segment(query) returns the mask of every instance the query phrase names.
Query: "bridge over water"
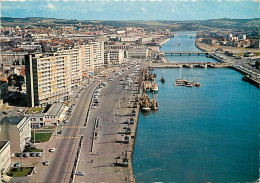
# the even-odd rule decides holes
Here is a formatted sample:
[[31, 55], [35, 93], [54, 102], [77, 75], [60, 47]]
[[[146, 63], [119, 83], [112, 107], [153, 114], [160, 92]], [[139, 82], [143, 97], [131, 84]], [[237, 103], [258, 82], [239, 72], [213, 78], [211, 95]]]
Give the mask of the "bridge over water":
[[162, 53], [165, 55], [181, 55], [179, 56], [184, 55], [198, 55], [198, 56], [202, 54], [204, 54], [208, 55], [210, 53], [208, 52], [203, 52], [201, 51], [197, 52], [199, 51], [193, 52], [186, 52], [175, 51], [171, 52], [159, 52]]
[[160, 63], [152, 64], [148, 67], [153, 68], [176, 68], [185, 67], [190, 68], [197, 67], [208, 68], [206, 67], [216, 68], [220, 68], [229, 67], [230, 64], [226, 63], [207, 62], [173, 62], [171, 63]]

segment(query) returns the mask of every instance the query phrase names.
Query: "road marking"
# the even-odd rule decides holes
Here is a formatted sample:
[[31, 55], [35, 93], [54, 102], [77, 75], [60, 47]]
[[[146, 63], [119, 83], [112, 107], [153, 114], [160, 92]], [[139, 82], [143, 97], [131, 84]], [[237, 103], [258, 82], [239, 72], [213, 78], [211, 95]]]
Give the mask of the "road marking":
[[63, 126], [60, 128], [85, 128], [87, 127], [81, 126]]
[[65, 136], [61, 137], [57, 137], [57, 139], [76, 139], [81, 137], [79, 137], [73, 136], [75, 137], [71, 136], [66, 137], [68, 136]]

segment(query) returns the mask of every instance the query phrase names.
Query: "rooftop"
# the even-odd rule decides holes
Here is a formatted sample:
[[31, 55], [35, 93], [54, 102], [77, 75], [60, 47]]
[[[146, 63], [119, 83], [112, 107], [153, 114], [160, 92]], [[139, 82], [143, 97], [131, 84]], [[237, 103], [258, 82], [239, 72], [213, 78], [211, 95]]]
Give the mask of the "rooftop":
[[29, 114], [42, 113], [42, 112], [44, 108], [42, 107], [33, 107], [29, 109], [27, 113]]
[[63, 107], [63, 103], [54, 103], [54, 105], [53, 103], [47, 112], [46, 115], [52, 115], [56, 116], [59, 112], [62, 107]]
[[5, 124], [18, 125], [20, 122], [24, 117], [25, 116], [6, 116], [8, 117], [4, 117], [0, 122], [0, 125]]

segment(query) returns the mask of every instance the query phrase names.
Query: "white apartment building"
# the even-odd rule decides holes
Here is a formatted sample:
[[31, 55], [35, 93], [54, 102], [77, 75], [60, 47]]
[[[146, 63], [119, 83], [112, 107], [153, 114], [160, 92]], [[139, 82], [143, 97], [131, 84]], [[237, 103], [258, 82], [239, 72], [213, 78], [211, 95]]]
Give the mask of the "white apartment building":
[[26, 72], [26, 83], [27, 89], [28, 105], [32, 107], [35, 106], [45, 106], [50, 103], [62, 101], [68, 99], [71, 91], [71, 70], [70, 57], [67, 55], [60, 55], [56, 53], [56, 54], [45, 55], [41, 56], [33, 55], [29, 55], [25, 57], [26, 63], [25, 62]]
[[99, 68], [104, 65], [104, 43], [103, 41], [99, 41], [93, 42], [95, 41], [89, 41], [89, 43], [85, 44], [80, 46], [80, 52], [82, 61], [83, 75], [91, 73], [93, 73], [96, 68]]
[[87, 45], [81, 45], [80, 48], [80, 54], [82, 58], [82, 69], [83, 75], [87, 75], [91, 72], [94, 72], [93, 55], [92, 52], [93, 54], [93, 47], [89, 44], [85, 44]]
[[11, 165], [11, 156], [10, 141], [4, 140], [5, 141], [0, 141], [0, 176], [3, 174], [1, 173], [5, 174]]
[[134, 47], [130, 47], [127, 51], [127, 54], [128, 58], [141, 58], [146, 59], [151, 58], [151, 49], [150, 51], [147, 47], [143, 46], [132, 46]]
[[120, 64], [121, 64], [124, 58], [124, 50], [120, 49], [116, 49], [116, 50], [111, 49], [110, 51], [109, 49], [110, 63], [115, 65]]
[[121, 37], [120, 40], [122, 42], [134, 42], [140, 39], [139, 38], [138, 36], [132, 36], [130, 37]]
[[104, 55], [104, 65], [109, 65], [111, 63], [110, 58], [110, 54], [109, 50], [105, 50]]
[[104, 42], [92, 42], [90, 43], [93, 47], [93, 59], [94, 67], [97, 68], [102, 67], [100, 66], [104, 65]]
[[6, 140], [10, 141], [11, 145], [10, 144], [11, 150], [11, 152], [14, 153], [22, 152], [24, 150], [26, 143], [30, 141], [31, 135], [31, 130], [30, 119], [26, 117], [22, 116], [7, 116], [9, 117], [4, 117], [0, 122], [0, 140]]
[[80, 47], [76, 47], [72, 49], [70, 48], [61, 50], [56, 53], [58, 53], [62, 55], [68, 55], [69, 60], [70, 64], [70, 68], [71, 74], [70, 73], [71, 81], [71, 86], [74, 86], [82, 83], [83, 67], [83, 62], [82, 55], [80, 49]]

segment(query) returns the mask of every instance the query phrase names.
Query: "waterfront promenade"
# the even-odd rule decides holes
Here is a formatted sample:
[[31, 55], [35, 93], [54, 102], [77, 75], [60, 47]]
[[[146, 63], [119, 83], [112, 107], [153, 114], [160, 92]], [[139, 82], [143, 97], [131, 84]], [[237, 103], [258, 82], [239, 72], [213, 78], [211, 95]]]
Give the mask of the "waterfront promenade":
[[[107, 86], [102, 89], [100, 101], [100, 105], [97, 107], [91, 107], [90, 114], [87, 125], [87, 128], [81, 129], [80, 136], [84, 136], [79, 163], [76, 171], [82, 171], [86, 173], [84, 176], [75, 176], [75, 182], [134, 182], [134, 178], [131, 161], [133, 151], [139, 112], [139, 107], [137, 104], [137, 108], [133, 108], [133, 104], [140, 95], [138, 92], [138, 84], [131, 84], [129, 89], [124, 89], [123, 85], [119, 85], [119, 81], [128, 74], [133, 73], [133, 69], [120, 75], [116, 76]], [[134, 120], [134, 124], [127, 124], [132, 117]], [[128, 128], [132, 129], [130, 133], [125, 133]], [[139, 77], [135, 77], [134, 82], [139, 81]], [[125, 143], [127, 139], [130, 143]]]

